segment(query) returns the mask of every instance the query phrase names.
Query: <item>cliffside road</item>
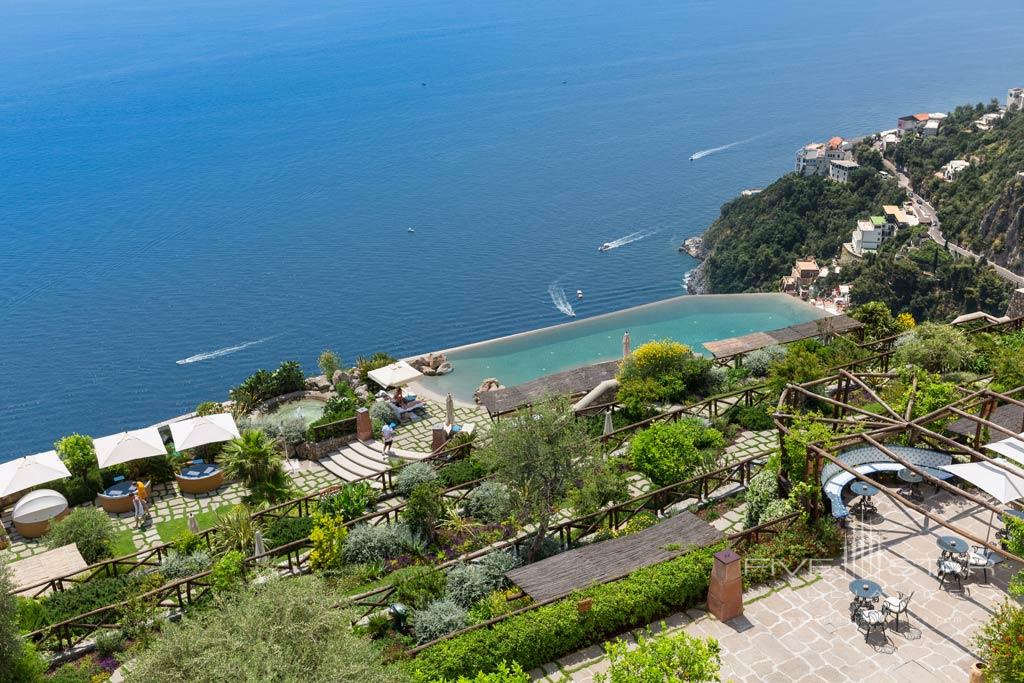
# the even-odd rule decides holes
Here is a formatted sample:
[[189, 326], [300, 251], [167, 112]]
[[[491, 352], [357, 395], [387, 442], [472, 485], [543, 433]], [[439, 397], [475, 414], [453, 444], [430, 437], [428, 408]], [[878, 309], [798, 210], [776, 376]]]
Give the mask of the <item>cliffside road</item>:
[[[908, 177], [898, 171], [890, 161], [883, 159], [883, 163], [890, 173], [894, 174], [898, 181], [899, 186], [907, 190], [909, 196], [922, 222], [929, 222], [928, 236], [936, 243], [947, 248], [955, 254], [978, 261], [981, 256], [952, 242], [948, 242], [942, 233], [940, 223], [935, 208], [927, 201], [913, 190]], [[989, 262], [989, 264], [999, 276], [1018, 287], [1024, 286], [1024, 277], [996, 264]]]

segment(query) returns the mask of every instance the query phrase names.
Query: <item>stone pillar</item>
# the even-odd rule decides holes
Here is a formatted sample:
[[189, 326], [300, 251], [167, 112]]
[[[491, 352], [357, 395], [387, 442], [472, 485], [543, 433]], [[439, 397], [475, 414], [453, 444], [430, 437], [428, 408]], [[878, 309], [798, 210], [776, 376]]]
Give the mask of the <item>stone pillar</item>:
[[436, 452], [440, 449], [443, 448], [447, 440], [447, 436], [443, 425], [435, 424], [432, 429], [432, 447], [431, 445], [432, 452]]
[[1017, 288], [1011, 295], [1006, 312], [1006, 316], [1013, 318], [1024, 316], [1024, 288]]
[[372, 440], [373, 436], [372, 425], [368, 409], [361, 407], [356, 410], [356, 437], [359, 441], [364, 442]]
[[726, 549], [715, 554], [707, 600], [708, 609], [718, 620], [724, 622], [743, 614], [742, 577], [740, 556], [731, 549]]

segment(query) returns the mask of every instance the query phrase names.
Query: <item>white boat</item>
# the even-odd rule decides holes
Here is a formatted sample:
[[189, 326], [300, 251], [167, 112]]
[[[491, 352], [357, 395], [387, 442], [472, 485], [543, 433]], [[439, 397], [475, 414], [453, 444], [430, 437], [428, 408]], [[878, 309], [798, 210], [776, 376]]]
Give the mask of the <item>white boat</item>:
[[409, 227], [407, 230], [408, 233], [415, 233], [415, 228]]
[[598, 248], [599, 253], [600, 252], [608, 251], [613, 248], [612, 244], [607, 242], [603, 244]]
[[584, 294], [582, 289], [577, 289], [576, 294], [577, 299], [581, 299], [581, 301], [584, 297]]

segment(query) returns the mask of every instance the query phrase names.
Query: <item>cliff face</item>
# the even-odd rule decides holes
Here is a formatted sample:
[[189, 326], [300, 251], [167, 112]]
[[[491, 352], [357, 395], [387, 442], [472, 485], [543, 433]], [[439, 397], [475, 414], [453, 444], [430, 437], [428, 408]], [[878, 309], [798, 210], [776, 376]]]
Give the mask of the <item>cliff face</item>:
[[999, 198], [985, 212], [980, 225], [978, 238], [971, 241], [978, 247], [980, 252], [992, 261], [1017, 272], [1024, 267], [1024, 178], [1017, 176], [1007, 184]]

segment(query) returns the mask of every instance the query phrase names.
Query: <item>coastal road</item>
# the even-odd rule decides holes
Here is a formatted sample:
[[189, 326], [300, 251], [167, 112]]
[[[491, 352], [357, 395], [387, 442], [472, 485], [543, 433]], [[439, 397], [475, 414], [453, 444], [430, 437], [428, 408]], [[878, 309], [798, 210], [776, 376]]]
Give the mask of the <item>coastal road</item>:
[[[935, 208], [926, 200], [915, 192], [908, 177], [900, 172], [896, 168], [890, 161], [883, 159], [884, 164], [888, 171], [896, 176], [899, 186], [905, 189], [921, 221], [929, 224], [928, 233], [929, 238], [939, 245], [960, 256], [977, 261], [983, 257], [946, 239], [941, 230], [940, 222]], [[988, 263], [1000, 277], [1017, 287], [1024, 287], [1024, 277], [994, 263]]]

